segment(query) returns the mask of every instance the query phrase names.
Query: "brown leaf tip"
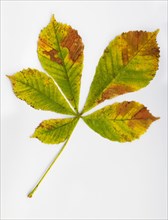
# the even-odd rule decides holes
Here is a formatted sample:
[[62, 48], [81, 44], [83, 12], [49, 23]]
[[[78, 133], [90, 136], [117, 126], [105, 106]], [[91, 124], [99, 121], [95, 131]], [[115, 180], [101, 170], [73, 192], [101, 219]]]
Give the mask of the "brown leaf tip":
[[133, 117], [133, 119], [138, 119], [145, 120], [149, 119], [153, 121], [155, 121], [159, 119], [161, 117], [156, 117], [151, 114], [147, 108], [143, 106]]
[[[121, 38], [125, 40], [127, 43], [129, 48], [130, 48], [129, 52], [127, 47], [124, 47], [122, 50], [122, 56], [123, 64], [126, 66], [130, 58], [130, 56], [133, 56], [136, 52], [142, 48], [142, 46], [146, 44], [146, 42], [149, 42], [149, 40], [155, 39], [159, 31], [159, 29], [155, 30], [157, 31], [152, 32], [142, 31], [143, 30], [137, 31], [131, 31], [122, 33]], [[151, 42], [150, 47], [149, 46], [146, 52], [147, 53], [156, 57], [159, 58], [159, 53], [160, 51], [157, 42]]]

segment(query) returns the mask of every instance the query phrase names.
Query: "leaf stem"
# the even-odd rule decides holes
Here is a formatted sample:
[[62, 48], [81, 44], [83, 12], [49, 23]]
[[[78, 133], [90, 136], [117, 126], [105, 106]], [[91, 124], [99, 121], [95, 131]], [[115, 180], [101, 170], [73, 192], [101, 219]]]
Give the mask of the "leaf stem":
[[57, 154], [54, 159], [45, 172], [42, 176], [38, 183], [37, 184], [33, 189], [28, 195], [29, 198], [31, 198], [34, 194], [37, 189], [45, 177], [52, 167], [59, 157], [65, 148], [71, 136], [72, 135], [70, 135], [60, 150]]

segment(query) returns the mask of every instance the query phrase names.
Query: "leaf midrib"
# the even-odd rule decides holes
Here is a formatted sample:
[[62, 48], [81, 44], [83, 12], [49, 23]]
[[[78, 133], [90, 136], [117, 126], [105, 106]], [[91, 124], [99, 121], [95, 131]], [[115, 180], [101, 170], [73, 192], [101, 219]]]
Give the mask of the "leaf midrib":
[[58, 43], [60, 43], [57, 36], [54, 23], [52, 21], [55, 36], [57, 43], [61, 58], [65, 74], [66, 74], [66, 78], [68, 82], [71, 94], [73, 98], [74, 102], [75, 107], [74, 105], [76, 111], [78, 111], [78, 109], [76, 105], [76, 102], [74, 94], [72, 88], [71, 89], [71, 84], [68, 76], [68, 72], [66, 68], [64, 60], [60, 46], [60, 44]]
[[[123, 121], [124, 122], [124, 121], [132, 121], [135, 120], [136, 122], [137, 120], [149, 120], [150, 119], [152, 120], [151, 118], [138, 118], [136, 119], [134, 118], [134, 119], [127, 119], [127, 118], [126, 119], [110, 119], [110, 118], [105, 118], [105, 117], [103, 118], [104, 121], [110, 120], [110, 121]], [[86, 120], [97, 120], [100, 121], [101, 119], [100, 117], [98, 119], [93, 119], [93, 118], [89, 119], [86, 118]], [[85, 119], [85, 118], [83, 117]], [[87, 116], [86, 116], [87, 117]]]
[[[60, 127], [53, 127], [53, 129], [48, 130], [44, 130], [43, 134], [44, 133], [51, 132], [61, 128], [62, 127], [67, 126], [69, 124], [73, 123], [77, 118], [76, 117], [70, 122], [68, 122], [64, 124], [59, 126]], [[52, 119], [51, 118], [51, 120], [52, 120]]]

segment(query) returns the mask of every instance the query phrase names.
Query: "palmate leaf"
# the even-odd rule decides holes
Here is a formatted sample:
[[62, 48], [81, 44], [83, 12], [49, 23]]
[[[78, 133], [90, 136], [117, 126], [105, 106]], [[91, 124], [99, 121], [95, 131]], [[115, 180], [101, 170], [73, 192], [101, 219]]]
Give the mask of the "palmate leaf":
[[157, 68], [158, 70], [159, 54], [159, 49], [156, 40], [158, 30], [153, 32], [139, 31], [131, 31], [122, 34], [118, 36], [110, 42], [99, 61], [93, 81], [91, 85], [89, 93], [83, 112], [85, 112], [107, 99], [110, 99], [116, 96], [121, 95], [125, 93], [132, 92], [136, 91], [148, 85], [155, 75]]
[[61, 89], [76, 111], [78, 111], [79, 96], [80, 88], [80, 84], [83, 65], [83, 49], [84, 47], [81, 38], [76, 30], [72, 29], [71, 26], [57, 22], [53, 15], [50, 22], [42, 31], [39, 36], [38, 45], [38, 56], [41, 63], [43, 67], [53, 78], [58, 84]]
[[125, 102], [120, 103], [116, 103], [112, 105], [107, 106], [91, 114], [84, 117], [83, 118], [87, 125], [102, 136], [109, 139], [109, 140], [121, 142], [129, 142], [134, 140], [138, 138], [143, 134], [144, 134], [152, 122], [158, 119], [151, 114], [149, 112], [145, 106], [139, 103], [133, 101], [131, 102], [123, 101]]
[[158, 68], [159, 56], [159, 49], [156, 40], [158, 29], [154, 32], [136, 31], [129, 31], [118, 36], [108, 45], [99, 61], [93, 81], [84, 107], [81, 113], [78, 112], [78, 108], [81, 78], [83, 65], [83, 45], [82, 40], [77, 31], [68, 25], [57, 22], [53, 15], [48, 25], [40, 32], [37, 51], [39, 59], [43, 67], [48, 72], [46, 74], [35, 69], [25, 69], [11, 76], [8, 76], [11, 81], [15, 95], [36, 109], [46, 110], [64, 114], [73, 115], [71, 118], [53, 119], [46, 120], [40, 123], [32, 136], [47, 144], [57, 144], [65, 142], [38, 183], [28, 195], [31, 198], [42, 181], [66, 146], [79, 119], [82, 118], [89, 127], [102, 136], [112, 141], [125, 142], [129, 142], [138, 138], [145, 133], [151, 123], [158, 119], [151, 114], [144, 105], [134, 101], [129, 102], [115, 103], [94, 112], [92, 114], [83, 116], [84, 113], [105, 100], [126, 93], [136, 91], [148, 85], [155, 75]]

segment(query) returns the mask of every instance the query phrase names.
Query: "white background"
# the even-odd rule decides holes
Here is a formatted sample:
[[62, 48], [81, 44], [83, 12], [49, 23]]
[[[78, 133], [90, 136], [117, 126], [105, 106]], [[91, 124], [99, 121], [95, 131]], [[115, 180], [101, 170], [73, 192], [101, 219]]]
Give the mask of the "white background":
[[[2, 141], [1, 159], [2, 171], [2, 219], [136, 219], [166, 219], [167, 190], [166, 186], [167, 170], [167, 148], [166, 143], [167, 131], [166, 122], [167, 118], [166, 114], [167, 60], [167, 38], [166, 1], [134, 1], [83, 2], [69, 1], [64, 2], [44, 1], [39, 2], [27, 1], [6, 1], [2, 3], [1, 14], [1, 41], [2, 56], [1, 63], [2, 111], [1, 115], [2, 119]], [[26, 197], [57, 152], [61, 146], [47, 145], [29, 137], [41, 121], [45, 119], [62, 117], [60, 115], [49, 112], [37, 111], [30, 107], [24, 102], [16, 98], [12, 91], [10, 82], [4, 74], [12, 74], [24, 68], [31, 67], [42, 70], [36, 53], [38, 33], [49, 21], [53, 13], [57, 20], [71, 25], [79, 31], [85, 45], [85, 57], [82, 81], [80, 109], [82, 108], [88, 92], [99, 58], [107, 44], [117, 35], [130, 30], [143, 30], [152, 31], [161, 28], [157, 38], [161, 51], [160, 66], [154, 79], [149, 86], [139, 91], [121, 96], [101, 104], [98, 108], [116, 101], [131, 100], [139, 101], [149, 108], [153, 115], [162, 117], [161, 119], [153, 123], [146, 134], [136, 141], [124, 144], [113, 142], [103, 138], [89, 128], [81, 120], [77, 126], [65, 150], [32, 199]]]

